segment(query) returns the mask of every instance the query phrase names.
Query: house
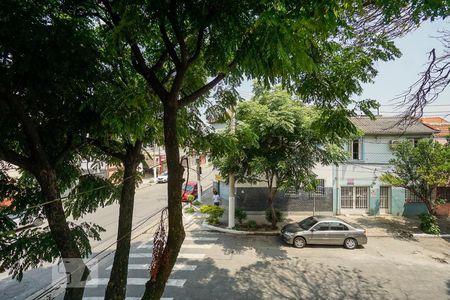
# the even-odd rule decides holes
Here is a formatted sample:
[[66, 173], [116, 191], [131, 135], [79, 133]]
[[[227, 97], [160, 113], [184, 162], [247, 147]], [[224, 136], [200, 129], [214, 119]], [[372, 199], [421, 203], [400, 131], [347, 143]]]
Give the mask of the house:
[[340, 214], [369, 213], [370, 215], [388, 213], [395, 215], [416, 215], [426, 211], [425, 205], [414, 195], [407, 190], [387, 185], [379, 180], [380, 176], [390, 168], [389, 162], [393, 157], [392, 146], [401, 141], [407, 139], [415, 142], [423, 138], [432, 138], [436, 130], [418, 121], [413, 122], [407, 126], [400, 125], [401, 117], [386, 117], [378, 116], [375, 121], [365, 117], [356, 117], [351, 119], [352, 123], [362, 132], [363, 136], [350, 142], [347, 147], [350, 157], [348, 161], [337, 166], [333, 166], [332, 177], [334, 212]]
[[421, 118], [421, 122], [430, 127], [438, 131], [434, 135], [434, 140], [435, 140], [442, 144], [447, 144], [450, 140], [450, 132], [449, 130], [450, 126], [450, 122], [441, 117], [424, 117], [426, 118]]
[[[362, 136], [349, 142], [345, 149], [349, 152], [349, 160], [339, 165], [317, 166], [314, 171], [319, 179], [319, 185], [315, 192], [294, 191], [278, 192], [275, 199], [275, 206], [282, 211], [297, 212], [310, 212], [334, 214], [372, 214], [416, 215], [426, 211], [426, 207], [419, 199], [403, 188], [393, 187], [382, 182], [378, 179], [390, 167], [389, 162], [393, 157], [392, 146], [406, 139], [414, 141], [425, 138], [432, 138], [438, 131], [418, 121], [406, 126], [399, 125], [401, 117], [386, 117], [378, 116], [376, 120], [361, 116], [350, 119], [352, 123], [362, 132]], [[236, 206], [248, 211], [255, 212], [265, 210], [268, 190], [264, 184], [237, 183], [236, 188]]]

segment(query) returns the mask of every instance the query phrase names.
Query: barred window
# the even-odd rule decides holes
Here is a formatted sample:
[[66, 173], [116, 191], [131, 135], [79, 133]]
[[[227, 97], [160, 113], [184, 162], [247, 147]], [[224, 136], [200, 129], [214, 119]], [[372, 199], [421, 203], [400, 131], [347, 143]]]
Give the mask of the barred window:
[[405, 202], [409, 202], [414, 203], [422, 202], [422, 200], [415, 194], [409, 190], [407, 189], [405, 189]]
[[438, 187], [437, 190], [437, 198], [440, 199], [446, 199], [446, 202], [449, 203], [450, 203], [450, 187]]
[[318, 183], [316, 187], [315, 192], [317, 194], [324, 195], [325, 193], [325, 183], [324, 179], [317, 179]]

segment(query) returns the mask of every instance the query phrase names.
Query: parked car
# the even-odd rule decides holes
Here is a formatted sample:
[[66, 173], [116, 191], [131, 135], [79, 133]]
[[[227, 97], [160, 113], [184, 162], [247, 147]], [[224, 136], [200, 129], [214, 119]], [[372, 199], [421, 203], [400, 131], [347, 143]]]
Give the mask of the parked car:
[[182, 186], [182, 201], [187, 201], [189, 196], [191, 195], [195, 197], [193, 198], [196, 199], [198, 195], [198, 186], [197, 182], [192, 181], [188, 181], [187, 183]]
[[167, 171], [163, 173], [157, 177], [157, 183], [167, 183], [168, 181], [168, 173]]
[[[30, 216], [27, 217], [24, 222], [23, 217], [24, 216], [22, 216], [14, 211], [12, 211], [6, 214], [7, 218], [9, 218], [15, 225], [15, 230], [17, 231], [26, 229], [32, 227], [38, 227], [44, 224], [45, 219], [43, 214], [41, 210], [36, 217]], [[13, 199], [7, 198], [0, 201], [0, 210], [2, 209], [6, 209], [12, 205], [13, 201]]]
[[318, 216], [312, 216], [297, 223], [291, 223], [284, 226], [281, 230], [281, 236], [286, 243], [291, 244], [295, 247], [302, 248], [309, 244], [343, 245], [346, 249], [353, 249], [360, 245], [366, 244], [367, 242], [366, 230], [355, 227], [336, 217]]

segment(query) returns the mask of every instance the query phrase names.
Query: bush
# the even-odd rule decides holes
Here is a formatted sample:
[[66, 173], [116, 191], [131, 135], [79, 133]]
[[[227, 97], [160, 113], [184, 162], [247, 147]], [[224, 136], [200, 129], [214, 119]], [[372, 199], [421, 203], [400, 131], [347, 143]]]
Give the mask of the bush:
[[195, 209], [192, 207], [188, 207], [184, 209], [185, 213], [187, 213], [191, 214], [195, 212]]
[[439, 234], [440, 230], [439, 226], [437, 222], [437, 217], [431, 214], [427, 213], [424, 213], [419, 215], [420, 221], [421, 219], [420, 229], [426, 233], [433, 234]]
[[196, 200], [192, 203], [192, 204], [196, 206], [200, 206], [202, 203], [200, 201]]
[[246, 226], [250, 229], [255, 229], [257, 228], [257, 224], [256, 221], [252, 220], [248, 220], [250, 221], [247, 221]]
[[[282, 212], [278, 209], [275, 209], [276, 222], [281, 222], [283, 220], [283, 216]], [[269, 208], [268, 208], [265, 213], [266, 219], [269, 223], [272, 223], [272, 210]]]
[[191, 205], [192, 203], [195, 199], [195, 198], [193, 195], [189, 195], [187, 198], [187, 203], [188, 201]]
[[215, 225], [219, 224], [219, 218], [222, 217], [222, 216], [224, 212], [224, 208], [218, 206], [212, 205], [204, 205], [200, 207], [200, 211], [201, 213], [205, 213], [209, 215], [207, 219], [207, 222], [211, 225]]
[[240, 208], [236, 208], [235, 211], [235, 217], [238, 221], [240, 225], [242, 225], [244, 220], [247, 218], [247, 215], [245, 211]]

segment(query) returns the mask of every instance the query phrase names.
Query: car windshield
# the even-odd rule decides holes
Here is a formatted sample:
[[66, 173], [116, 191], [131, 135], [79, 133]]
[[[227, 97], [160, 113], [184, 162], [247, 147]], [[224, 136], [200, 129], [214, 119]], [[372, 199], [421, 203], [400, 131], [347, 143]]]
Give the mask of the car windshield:
[[183, 191], [184, 193], [184, 191], [191, 192], [193, 190], [193, 186], [189, 185], [186, 186], [185, 184], [182, 189]]
[[165, 172], [160, 175], [161, 176], [167, 176], [168, 174], [168, 172]]
[[303, 229], [305, 230], [309, 230], [311, 227], [317, 223], [317, 220], [311, 217], [299, 222], [299, 226]]

